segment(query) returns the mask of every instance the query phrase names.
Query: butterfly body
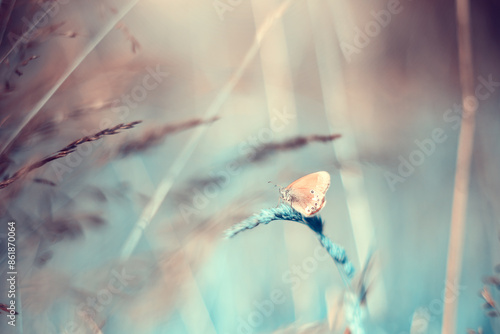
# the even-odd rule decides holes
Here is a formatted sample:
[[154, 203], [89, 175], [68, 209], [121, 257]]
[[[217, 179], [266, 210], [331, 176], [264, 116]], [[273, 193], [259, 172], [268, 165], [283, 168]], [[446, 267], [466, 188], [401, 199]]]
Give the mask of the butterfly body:
[[330, 184], [330, 174], [324, 171], [309, 174], [293, 182], [285, 188], [280, 188], [280, 193], [281, 199], [288, 203], [293, 208], [305, 216], [311, 216], [319, 212], [324, 206], [326, 202], [325, 196]]

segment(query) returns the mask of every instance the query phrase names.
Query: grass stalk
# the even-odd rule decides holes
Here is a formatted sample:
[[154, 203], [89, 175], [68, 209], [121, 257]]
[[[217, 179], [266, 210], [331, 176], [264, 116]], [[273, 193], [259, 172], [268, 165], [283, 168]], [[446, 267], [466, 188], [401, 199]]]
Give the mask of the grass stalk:
[[[104, 26], [84, 49], [82, 53], [77, 57], [56, 82], [40, 100], [35, 105], [29, 113], [24, 118], [20, 125], [15, 129], [7, 140], [0, 145], [0, 157], [16, 138], [24, 127], [32, 120], [66, 80], [105, 37], [130, 10], [137, 4], [139, 0], [132, 0], [127, 4], [113, 17]], [[9, 53], [3, 57], [0, 63], [8, 56]], [[13, 49], [16, 48], [14, 44]]]
[[[452, 207], [446, 277], [445, 282], [453, 282], [455, 286], [459, 284], [461, 269], [466, 212], [470, 179], [470, 171], [475, 128], [475, 112], [474, 105], [469, 99], [475, 99], [474, 90], [473, 68], [470, 23], [470, 7], [469, 0], [457, 0], [456, 5], [459, 70], [462, 94], [463, 114], [459, 136]], [[459, 299], [455, 291], [451, 288], [451, 284], [445, 284], [444, 307], [443, 311], [442, 334], [456, 334], [456, 318]]]

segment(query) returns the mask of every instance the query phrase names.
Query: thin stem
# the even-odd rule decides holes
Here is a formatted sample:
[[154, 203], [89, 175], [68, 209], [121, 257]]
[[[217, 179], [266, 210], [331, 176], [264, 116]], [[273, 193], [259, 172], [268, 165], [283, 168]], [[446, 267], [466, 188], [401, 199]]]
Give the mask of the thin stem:
[[[0, 154], [1, 156], [16, 138], [24, 127], [32, 120], [66, 80], [105, 37], [128, 12], [137, 4], [139, 0], [133, 0], [124, 6], [124, 8], [109, 21], [105, 26], [84, 49], [82, 53], [75, 59], [71, 65], [44, 96], [39, 100], [33, 108], [26, 116], [17, 128], [5, 142], [0, 145]], [[8, 54], [0, 60], [0, 64], [2, 62]]]
[[119, 133], [119, 130], [129, 129], [142, 122], [140, 121], [135, 121], [130, 123], [124, 124], [120, 124], [114, 127], [103, 130], [95, 134], [90, 136], [86, 136], [75, 141], [71, 143], [62, 149], [41, 160], [31, 164], [22, 168], [16, 172], [10, 177], [1, 182], [0, 183], [0, 190], [8, 186], [14, 182], [28, 174], [32, 171], [41, 167], [50, 162], [55, 160], [60, 159], [69, 155], [75, 151], [79, 145], [86, 143], [95, 141], [100, 139], [105, 136], [112, 135]]
[[[453, 198], [446, 278], [445, 283], [454, 282], [453, 287], [459, 283], [461, 268], [466, 211], [470, 178], [470, 170], [475, 127], [475, 107], [477, 101], [474, 96], [473, 68], [470, 25], [470, 13], [469, 0], [457, 0], [456, 4], [459, 69], [462, 93], [463, 116], [460, 130], [456, 166], [455, 183]], [[458, 297], [450, 284], [446, 284], [444, 300], [448, 301], [444, 304], [442, 334], [448, 334], [456, 333], [456, 317], [458, 305]]]
[[[51, 7], [46, 11], [45, 11], [43, 15], [31, 25], [27, 31], [18, 39], [0, 60], [0, 64], [4, 62], [7, 57], [20, 46], [21, 43], [25, 43], [30, 40], [29, 36], [31, 35], [38, 26], [39, 23], [43, 20], [54, 10], [55, 6], [59, 6], [57, 5], [59, 4], [55, 3], [51, 5]], [[9, 22], [6, 22], [6, 26], [7, 24]]]
[[354, 268], [352, 264], [349, 260], [344, 249], [333, 242], [328, 237], [323, 234], [323, 230], [324, 222], [320, 216], [305, 217], [287, 204], [283, 203], [275, 208], [265, 209], [249, 218], [235, 225], [225, 232], [226, 238], [232, 238], [237, 234], [247, 230], [252, 229], [262, 224], [268, 224], [273, 221], [294, 221], [308, 226], [315, 233], [320, 243], [328, 252], [336, 264], [338, 268], [344, 283], [351, 293], [353, 290], [350, 282], [354, 272]]
[[[3, 18], [4, 23], [1, 27], [0, 25], [0, 44], [2, 43], [3, 37], [6, 29], [10, 20], [11, 16], [16, 0], [11, 0], [10, 6], [9, 7], [6, 11], [5, 15]], [[1, 4], [1, 0], [0, 2]]]

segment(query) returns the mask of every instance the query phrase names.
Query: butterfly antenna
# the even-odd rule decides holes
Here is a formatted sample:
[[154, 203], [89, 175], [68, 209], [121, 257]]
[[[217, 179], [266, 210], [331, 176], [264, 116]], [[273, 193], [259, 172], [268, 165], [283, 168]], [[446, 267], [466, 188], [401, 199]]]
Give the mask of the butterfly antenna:
[[[268, 181], [268, 183], [272, 184], [276, 187], [278, 187], [280, 193], [281, 193], [282, 187], [275, 184], [271, 181]], [[280, 195], [279, 200], [279, 202], [277, 207], [282, 203], [282, 199]]]
[[276, 187], [282, 188], [280, 187], [272, 182], [273, 181], [268, 181], [268, 183], [272, 184]]

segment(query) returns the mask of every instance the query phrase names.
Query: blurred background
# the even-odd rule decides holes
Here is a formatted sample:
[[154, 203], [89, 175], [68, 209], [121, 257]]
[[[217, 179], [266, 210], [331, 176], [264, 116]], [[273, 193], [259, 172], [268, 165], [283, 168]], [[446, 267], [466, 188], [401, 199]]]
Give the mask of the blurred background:
[[[446, 280], [450, 226], [462, 102], [458, 56], [455, 1], [412, 1], [234, 0], [134, 1], [0, 0], [0, 165], [1, 259], [0, 304], [9, 305], [7, 274], [8, 221], [16, 222], [16, 327], [8, 325], [7, 311], [1, 308], [0, 333], [230, 333], [349, 333], [349, 312], [345, 305], [346, 289], [334, 264], [307, 226], [279, 220], [225, 240], [223, 231], [264, 208], [274, 208], [279, 202], [278, 190], [267, 181], [283, 186], [306, 174], [322, 170], [330, 172], [332, 180], [321, 215], [325, 222], [325, 234], [345, 249], [357, 272], [352, 287], [367, 287], [362, 324], [365, 333], [441, 333], [445, 304], [456, 304], [456, 333], [500, 333], [494, 300], [499, 300], [495, 270], [499, 261], [500, 131], [499, 2], [487, 0], [470, 4], [475, 96], [476, 122], [470, 179], [469, 195], [460, 262], [460, 280]], [[451, 299], [443, 295], [445, 285], [455, 291]]]

